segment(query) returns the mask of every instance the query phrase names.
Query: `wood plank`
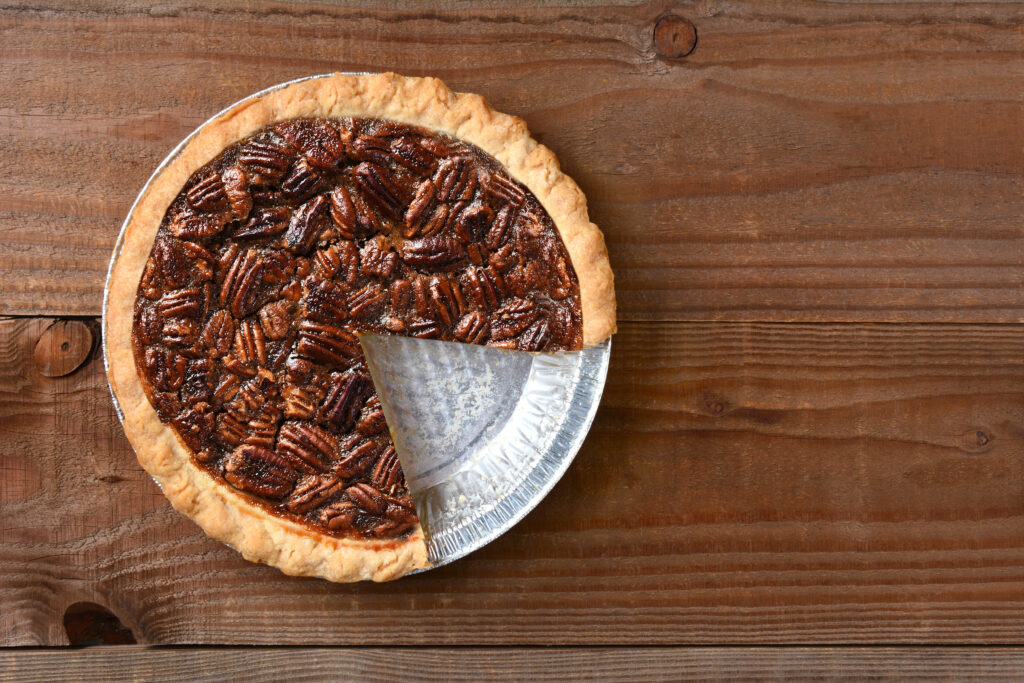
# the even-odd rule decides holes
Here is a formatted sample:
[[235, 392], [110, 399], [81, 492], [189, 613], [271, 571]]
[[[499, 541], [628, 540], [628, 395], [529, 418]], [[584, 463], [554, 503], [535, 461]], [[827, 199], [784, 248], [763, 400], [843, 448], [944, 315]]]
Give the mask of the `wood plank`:
[[377, 681], [412, 680], [462, 681], [500, 680], [505, 681], [623, 680], [642, 681], [773, 681], [797, 679], [803, 681], [934, 680], [1019, 681], [1024, 663], [1024, 651], [1008, 648], [716, 648], [500, 648], [215, 648], [164, 649], [139, 646], [115, 646], [64, 651], [42, 650], [0, 651], [0, 679], [25, 683], [45, 683], [72, 678], [79, 680], [213, 681], [234, 680], [261, 681], [291, 680], [298, 671], [309, 680], [334, 679]]
[[536, 510], [504, 537], [453, 565], [384, 585], [338, 585], [284, 576], [272, 568], [249, 564], [172, 511], [159, 490], [137, 465], [113, 413], [98, 354], [70, 376], [47, 378], [35, 371], [30, 357], [49, 319], [0, 320], [0, 641], [13, 646], [66, 644], [61, 618], [69, 605], [83, 601], [105, 605], [144, 643], [379, 645], [806, 643], [1024, 643], [1024, 326], [1009, 325], [626, 323], [615, 340], [609, 382], [593, 431], [566, 477]]
[[[1024, 5], [1017, 3], [798, 3], [756, 0], [702, 3], [479, 8], [447, 1], [407, 8], [384, 2], [343, 7], [230, 0], [213, 8], [183, 3], [37, 1], [0, 7], [0, 268], [1, 312], [31, 314], [98, 314], [108, 256], [121, 220], [142, 184], [164, 154], [193, 127], [227, 104], [272, 83], [330, 70], [384, 70], [439, 75], [457, 89], [481, 92], [498, 108], [524, 116], [539, 139], [553, 148], [590, 197], [593, 217], [606, 232], [618, 281], [621, 315], [625, 320], [1023, 321], [1024, 211]], [[698, 48], [684, 60], [663, 60], [653, 47], [652, 25], [669, 8], [697, 25]]]

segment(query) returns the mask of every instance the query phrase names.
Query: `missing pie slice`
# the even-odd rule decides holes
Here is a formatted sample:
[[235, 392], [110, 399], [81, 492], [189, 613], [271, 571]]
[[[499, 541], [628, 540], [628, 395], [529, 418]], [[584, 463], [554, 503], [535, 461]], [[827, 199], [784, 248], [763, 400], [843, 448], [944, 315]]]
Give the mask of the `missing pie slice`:
[[110, 276], [105, 325], [110, 383], [124, 414], [125, 430], [145, 469], [157, 480], [174, 507], [249, 559], [275, 565], [288, 574], [319, 576], [334, 581], [389, 580], [427, 565], [423, 534], [356, 334], [360, 332], [413, 336], [531, 351], [573, 350], [605, 340], [615, 329], [614, 285], [601, 232], [588, 220], [585, 198], [549, 150], [533, 141], [522, 120], [492, 111], [480, 96], [452, 93], [437, 79], [339, 74], [300, 82], [245, 100], [199, 129], [172, 161], [154, 177], [132, 211]]

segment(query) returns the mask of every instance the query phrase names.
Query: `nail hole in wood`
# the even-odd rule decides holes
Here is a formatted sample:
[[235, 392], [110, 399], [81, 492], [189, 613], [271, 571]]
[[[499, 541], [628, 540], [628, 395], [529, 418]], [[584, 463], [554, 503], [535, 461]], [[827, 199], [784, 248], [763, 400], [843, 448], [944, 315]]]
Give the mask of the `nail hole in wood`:
[[125, 627], [119, 619], [105, 607], [92, 602], [77, 602], [68, 607], [63, 618], [65, 630], [71, 646], [112, 645], [133, 644], [137, 642], [131, 630]]

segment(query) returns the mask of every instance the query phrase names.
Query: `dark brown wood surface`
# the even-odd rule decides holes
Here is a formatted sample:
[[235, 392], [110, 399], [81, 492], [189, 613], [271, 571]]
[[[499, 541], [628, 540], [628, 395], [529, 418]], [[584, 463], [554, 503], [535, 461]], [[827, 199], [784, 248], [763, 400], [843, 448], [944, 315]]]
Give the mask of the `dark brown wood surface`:
[[[83, 601], [109, 608], [140, 643], [389, 646], [860, 643], [1024, 643], [1024, 324], [1024, 4], [762, 2], [592, 4], [480, 7], [474, 3], [395, 4], [143, 3], [0, 2], [0, 315], [0, 376], [0, 644], [28, 646], [80, 642], [64, 623]], [[437, 74], [457, 89], [483, 93], [497, 108], [522, 116], [580, 183], [606, 236], [617, 278], [621, 317], [608, 386], [594, 429], [569, 473], [543, 504], [506, 536], [452, 566], [385, 585], [333, 585], [250, 564], [175, 513], [135, 460], [112, 409], [98, 347], [103, 277], [120, 222], [152, 169], [183, 136], [226, 104], [276, 82], [335, 69]], [[481, 674], [501, 675], [517, 662], [580, 674], [593, 670], [578, 653], [509, 651]], [[843, 650], [791, 656], [761, 652], [768, 670], [846, 673]], [[631, 654], [600, 651], [594, 660], [612, 672], [663, 675], [657, 649]], [[174, 674], [173, 652], [118, 649], [126, 675]], [[53, 679], [41, 653], [0, 660], [0, 677]], [[308, 654], [246, 652], [225, 657], [288, 668]], [[684, 23], [655, 41], [655, 25], [670, 14], [696, 26], [696, 47], [687, 57]], [[689, 666], [742, 678], [751, 668], [723, 668], [697, 653]], [[341, 653], [362, 673], [383, 655], [367, 650]], [[418, 650], [422, 663], [473, 652]], [[977, 676], [1007, 673], [964, 654]], [[78, 654], [80, 666], [102, 666], [106, 655]], [[947, 669], [915, 669], [921, 677], [957, 671], [951, 657]]]
[[381, 648], [353, 649], [153, 648], [132, 646], [75, 650], [55, 657], [52, 650], [32, 650], [13, 653], [0, 651], [0, 678], [25, 683], [52, 683], [74, 672], [77, 680], [202, 681], [360, 680], [365, 681], [425, 680], [448, 681], [500, 680], [505, 681], [623, 681], [742, 681], [783, 680], [849, 682], [898, 680], [911, 681], [994, 681], [1000, 683], [1017, 680], [1024, 665], [1024, 653], [1003, 648], [762, 648], [736, 649], [655, 647], [630, 650], [619, 648]]
[[1024, 335], [1018, 325], [812, 325], [733, 323], [626, 323], [617, 338], [608, 386], [593, 431], [566, 477], [543, 503], [507, 535], [456, 564], [386, 585], [336, 585], [284, 576], [273, 568], [251, 565], [174, 512], [134, 459], [110, 404], [99, 355], [73, 375], [53, 379], [41, 376], [28, 360], [47, 319], [5, 320], [0, 370], [4, 469], [0, 569], [4, 582], [0, 640], [21, 645], [66, 643], [61, 616], [70, 604], [85, 600], [107, 606], [144, 643], [231, 643], [349, 645], [828, 642], [1024, 642]]
[[[801, 3], [759, 0], [480, 9], [452, 2], [393, 9], [242, 2], [160, 4], [157, 10], [135, 2], [37, 0], [0, 10], [0, 236], [0, 314], [96, 315], [111, 244], [134, 197], [159, 161], [193, 128], [223, 107], [257, 90], [292, 78], [336, 70], [385, 70], [440, 76], [456, 89], [482, 93], [498, 109], [523, 116], [539, 139], [553, 149], [590, 198], [592, 216], [608, 237], [623, 319], [1019, 321], [1024, 319], [1024, 233], [1019, 220], [1024, 211], [1024, 4]], [[697, 26], [699, 46], [685, 60], [662, 59], [655, 48], [653, 26], [666, 11], [686, 17]]]

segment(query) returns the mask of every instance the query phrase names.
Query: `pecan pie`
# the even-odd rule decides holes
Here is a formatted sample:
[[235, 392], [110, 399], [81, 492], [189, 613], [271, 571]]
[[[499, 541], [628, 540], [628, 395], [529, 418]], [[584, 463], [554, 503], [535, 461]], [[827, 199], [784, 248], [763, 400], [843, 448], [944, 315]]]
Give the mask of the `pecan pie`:
[[552, 153], [532, 140], [521, 120], [492, 111], [479, 96], [452, 93], [439, 80], [383, 75], [339, 75], [307, 80], [245, 100], [201, 128], [145, 190], [129, 217], [120, 254], [111, 268], [106, 323], [110, 383], [124, 412], [126, 431], [144, 467], [156, 478], [175, 507], [250, 559], [272, 564], [287, 572], [339, 581], [391, 579], [427, 565], [423, 534], [356, 334], [365, 331], [538, 351], [570, 350], [601, 341], [615, 331], [615, 301], [602, 233], [588, 220], [583, 194], [560, 170]]

